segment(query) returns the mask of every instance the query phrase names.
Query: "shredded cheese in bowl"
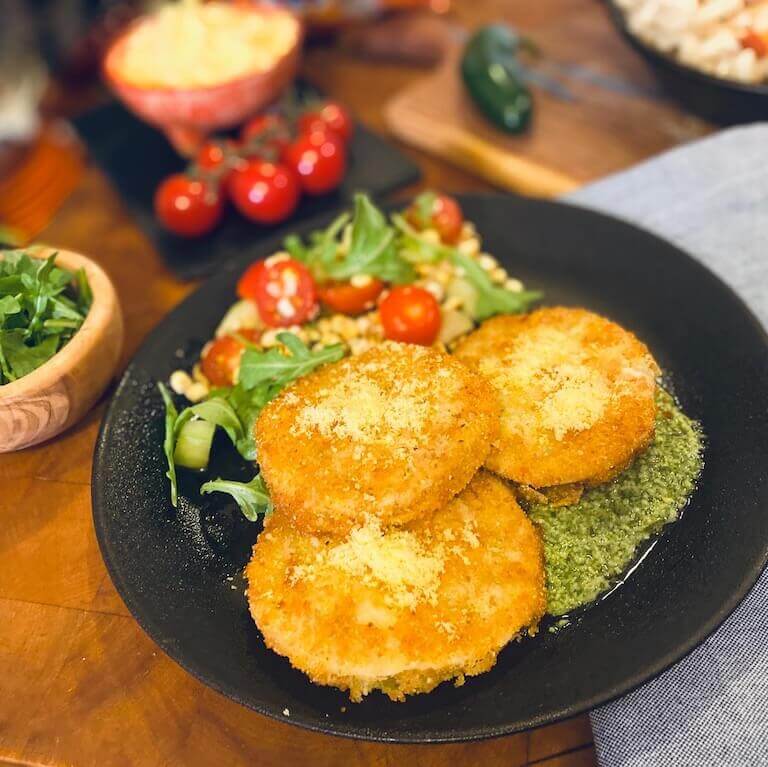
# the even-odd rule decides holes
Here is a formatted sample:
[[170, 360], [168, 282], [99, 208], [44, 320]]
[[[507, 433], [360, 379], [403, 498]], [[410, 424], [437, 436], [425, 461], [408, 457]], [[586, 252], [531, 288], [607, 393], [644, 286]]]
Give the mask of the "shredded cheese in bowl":
[[271, 8], [266, 10], [220, 2], [199, 3], [195, 0], [184, 0], [164, 6], [139, 23], [126, 37], [122, 44], [119, 76], [126, 83], [140, 87], [191, 89], [219, 85], [250, 74], [267, 71], [296, 45], [299, 34], [299, 23], [290, 13]]

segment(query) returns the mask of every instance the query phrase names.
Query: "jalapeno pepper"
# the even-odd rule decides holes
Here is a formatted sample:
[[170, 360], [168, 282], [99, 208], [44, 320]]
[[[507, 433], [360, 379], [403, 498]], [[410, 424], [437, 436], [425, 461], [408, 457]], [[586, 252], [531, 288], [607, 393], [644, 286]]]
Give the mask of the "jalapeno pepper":
[[501, 129], [510, 133], [519, 133], [525, 130], [529, 124], [533, 109], [532, 96], [524, 81], [524, 70], [517, 57], [520, 52], [528, 48], [531, 44], [507, 26], [496, 24], [483, 27], [473, 34], [466, 46], [461, 61], [461, 71], [464, 82], [472, 99], [485, 116]]

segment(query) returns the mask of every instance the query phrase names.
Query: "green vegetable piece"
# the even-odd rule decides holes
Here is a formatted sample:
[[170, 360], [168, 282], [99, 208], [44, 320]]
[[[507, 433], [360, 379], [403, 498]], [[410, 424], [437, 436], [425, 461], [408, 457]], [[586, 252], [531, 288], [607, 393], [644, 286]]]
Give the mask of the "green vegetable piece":
[[306, 264], [318, 281], [323, 282], [330, 280], [345, 281], [356, 275], [367, 275], [389, 282], [398, 283], [411, 282], [415, 276], [411, 265], [401, 257], [395, 245], [396, 232], [383, 213], [375, 206], [367, 195], [357, 194], [354, 201], [354, 214], [349, 228], [350, 217], [347, 212], [338, 217], [324, 230], [313, 232], [309, 237], [309, 244], [305, 244], [295, 235], [286, 238], [284, 245], [291, 255]]
[[77, 275], [55, 266], [56, 253], [44, 260], [34, 259], [24, 250], [3, 251], [0, 260], [0, 386], [30, 373], [49, 359], [70, 339], [83, 323], [92, 299], [91, 292], [85, 274]]
[[533, 110], [532, 96], [525, 82], [525, 69], [518, 59], [520, 51], [533, 46], [506, 25], [494, 24], [482, 28], [473, 34], [466, 46], [461, 59], [461, 75], [470, 95], [479, 109], [494, 125], [507, 132], [516, 134], [524, 131], [529, 126]]
[[418, 195], [414, 201], [414, 207], [422, 229], [431, 226], [434, 209], [437, 196], [434, 191], [428, 190]]
[[165, 385], [160, 382], [158, 388], [162, 396], [165, 408], [165, 431], [163, 447], [167, 462], [168, 468], [166, 472], [166, 477], [170, 480], [171, 494], [171, 503], [175, 508], [177, 505], [177, 482], [174, 458], [175, 446], [175, 427], [178, 416], [178, 412], [174, 404], [170, 393]]
[[264, 351], [246, 349], [241, 357], [239, 384], [247, 390], [266, 384], [282, 387], [288, 383], [311, 372], [320, 365], [340, 360], [347, 351], [342, 344], [331, 345], [315, 351], [309, 349], [294, 333], [282, 332], [276, 338], [290, 350], [290, 355], [284, 355], [277, 347]]
[[47, 361], [55, 354], [58, 348], [60, 338], [60, 334], [50, 335], [34, 346], [28, 346], [25, 342], [26, 335], [25, 331], [17, 329], [0, 331], [0, 347], [8, 369], [3, 372], [9, 380], [16, 380], [30, 373]]
[[247, 483], [244, 483], [220, 478], [206, 483], [201, 486], [200, 493], [207, 494], [217, 492], [230, 494], [237, 503], [244, 516], [251, 522], [255, 522], [260, 515], [266, 515], [272, 513], [273, 505], [260, 474]]
[[507, 290], [494, 284], [483, 268], [473, 259], [457, 251], [453, 251], [452, 257], [455, 265], [463, 270], [465, 279], [476, 292], [477, 296], [472, 309], [473, 318], [479, 322], [497, 314], [519, 313], [527, 311], [531, 305], [542, 297], [542, 293], [535, 291], [521, 291], [515, 292]]
[[176, 435], [175, 445], [173, 458], [176, 465], [189, 469], [200, 470], [207, 468], [216, 427], [215, 424], [202, 419], [186, 421]]
[[432, 243], [425, 239], [422, 233], [412, 227], [400, 213], [393, 213], [390, 218], [398, 233], [396, 244], [400, 257], [413, 264], [422, 263], [434, 263], [451, 258], [455, 249], [440, 243]]

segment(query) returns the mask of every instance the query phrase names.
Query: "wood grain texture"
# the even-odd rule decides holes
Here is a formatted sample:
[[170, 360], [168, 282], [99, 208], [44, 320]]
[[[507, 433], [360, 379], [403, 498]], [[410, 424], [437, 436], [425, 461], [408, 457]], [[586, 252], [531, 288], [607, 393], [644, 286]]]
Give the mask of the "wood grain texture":
[[502, 16], [534, 39], [550, 62], [544, 71], [556, 75], [570, 90], [573, 100], [562, 100], [540, 88], [534, 88], [535, 107], [532, 130], [514, 137], [497, 130], [481, 116], [466, 92], [459, 73], [460, 45], [452, 45], [443, 65], [395, 95], [386, 105], [385, 114], [389, 127], [400, 139], [478, 174], [499, 187], [538, 196], [555, 196], [687, 140], [701, 136], [712, 130], [708, 124], [684, 114], [678, 107], [662, 99], [643, 62], [616, 36], [603, 5], [593, 0], [576, 0], [566, 3], [542, 2], [545, 8], [557, 5], [559, 13], [548, 15], [521, 15], [513, 2]]
[[26, 376], [0, 387], [0, 452], [8, 452], [40, 443], [54, 437], [77, 422], [92, 407], [114, 374], [121, 351], [123, 339], [123, 320], [115, 288], [105, 273], [95, 262], [80, 254], [62, 249], [42, 248], [29, 252], [36, 258], [44, 259], [55, 253], [57, 265], [72, 271], [84, 268], [93, 294], [93, 302], [80, 329], [52, 358]]
[[[203, 686], [161, 653], [131, 618], [104, 569], [92, 529], [90, 499], [90, 461], [106, 395], [84, 419], [53, 441], [0, 456], [0, 557], [0, 763], [76, 767], [252, 765], [290, 767], [310, 764], [363, 766], [542, 765], [546, 767], [595, 767], [588, 719], [582, 717], [523, 734], [482, 743], [429, 747], [369, 744], [321, 736], [274, 722], [243, 708]], [[46, 241], [68, 249], [92, 254], [117, 286], [127, 330], [119, 367], [123, 367], [146, 335], [195, 285], [177, 283], [124, 211], [118, 195], [97, 171], [89, 168], [42, 236]], [[372, 129], [387, 130], [381, 103], [424, 76], [424, 70], [360, 61], [329, 46], [311, 48], [305, 62], [306, 73], [320, 86], [348, 104]], [[586, 20], [593, 17], [582, 0], [458, 0], [455, 16], [467, 26], [506, 18], [525, 28], [556, 26], [560, 17], [573, 20], [572, 9], [580, 9]], [[487, 182], [409, 147], [404, 149], [424, 170], [423, 186], [459, 191], [488, 189]], [[617, 65], [612, 57], [627, 55], [608, 29], [597, 27], [594, 60], [602, 68]], [[614, 162], [628, 166], [654, 150], [640, 129], [629, 136], [623, 155]], [[586, 175], [595, 148], [575, 146], [566, 140], [567, 147], [582, 158]], [[630, 76], [640, 85], [650, 82], [639, 64]]]

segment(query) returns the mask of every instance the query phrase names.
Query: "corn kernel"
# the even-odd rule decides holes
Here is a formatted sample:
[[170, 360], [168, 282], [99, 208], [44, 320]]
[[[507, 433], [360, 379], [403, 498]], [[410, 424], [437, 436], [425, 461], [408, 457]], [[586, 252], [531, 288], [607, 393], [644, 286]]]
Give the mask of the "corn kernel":
[[479, 265], [485, 270], [489, 272], [493, 270], [498, 266], [498, 261], [490, 255], [486, 253], [479, 254], [478, 261]]
[[360, 274], [358, 275], [353, 275], [350, 279], [350, 284], [354, 287], [365, 287], [369, 285], [373, 282], [373, 278], [369, 275], [365, 274]]
[[184, 370], [177, 370], [172, 373], [169, 379], [169, 384], [172, 390], [177, 394], [184, 395], [189, 387], [193, 384], [191, 377]]
[[208, 392], [208, 387], [200, 382], [194, 382], [186, 389], [185, 396], [192, 402], [199, 402], [207, 396]]
[[425, 289], [433, 295], [438, 302], [439, 302], [443, 299], [445, 292], [442, 285], [438, 282], [434, 280], [427, 280], [423, 285], [424, 289]]

